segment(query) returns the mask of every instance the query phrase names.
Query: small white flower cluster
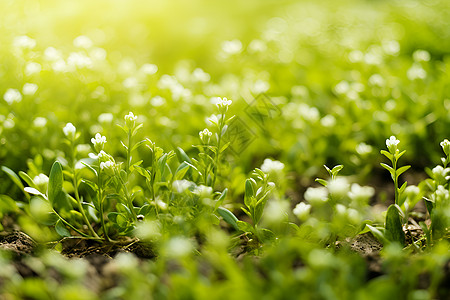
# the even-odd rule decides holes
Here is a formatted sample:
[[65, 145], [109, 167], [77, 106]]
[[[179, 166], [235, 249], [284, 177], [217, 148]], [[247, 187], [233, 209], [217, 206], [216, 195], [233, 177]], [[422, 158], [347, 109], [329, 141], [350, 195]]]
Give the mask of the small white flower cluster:
[[64, 134], [69, 140], [73, 140], [75, 137], [76, 131], [76, 127], [71, 123], [67, 123], [65, 127], [63, 129]]
[[13, 46], [17, 48], [26, 49], [33, 49], [36, 45], [36, 41], [33, 39], [25, 35], [23, 36], [18, 36], [14, 38], [13, 42]]
[[9, 88], [5, 93], [3, 97], [4, 100], [10, 105], [15, 102], [21, 102], [22, 100], [22, 95], [19, 90], [15, 89]]
[[140, 69], [141, 72], [147, 75], [151, 75], [155, 74], [158, 70], [158, 69], [157, 65], [148, 63], [147, 63], [143, 65], [142, 65]]
[[33, 182], [35, 183], [38, 188], [39, 191], [43, 193], [45, 193], [46, 192], [49, 180], [49, 179], [46, 175], [41, 173], [33, 178]]
[[206, 128], [205, 129], [199, 132], [199, 136], [201, 141], [205, 144], [208, 144], [212, 135], [212, 132], [208, 131], [210, 130]]
[[266, 158], [261, 166], [261, 170], [265, 173], [270, 174], [280, 174], [283, 170], [285, 166], [283, 163], [277, 160], [272, 160], [268, 158]]
[[419, 62], [429, 62], [431, 57], [429, 52], [425, 50], [419, 50], [421, 49], [417, 50], [413, 53], [413, 57], [414, 61]]
[[386, 139], [386, 145], [388, 149], [391, 154], [395, 154], [398, 149], [397, 147], [400, 141], [394, 136], [392, 136], [388, 139]]
[[232, 55], [240, 53], [242, 50], [242, 43], [240, 40], [236, 39], [235, 40], [227, 41], [222, 42], [222, 51], [223, 51], [225, 55]]
[[100, 133], [97, 133], [94, 138], [91, 139], [91, 141], [94, 146], [95, 150], [99, 153], [100, 153], [100, 151], [104, 149], [104, 147], [107, 141], [106, 142], [106, 137], [101, 135]]
[[89, 37], [82, 35], [77, 37], [73, 40], [73, 45], [78, 48], [82, 48], [87, 49], [91, 48], [93, 46], [93, 42], [92, 41]]
[[407, 75], [408, 79], [412, 81], [418, 79], [425, 79], [427, 75], [427, 73], [422, 67], [422, 66], [417, 63], [414, 63], [407, 71]]
[[216, 106], [220, 109], [224, 108], [228, 109], [228, 107], [232, 104], [232, 100], [228, 100], [228, 99], [224, 97], [224, 98], [217, 97], [215, 100], [216, 100]]
[[297, 204], [293, 211], [294, 215], [296, 215], [300, 220], [305, 221], [308, 217], [310, 213], [311, 207], [311, 205], [304, 202], [299, 202], [301, 203]]
[[133, 129], [135, 126], [135, 121], [137, 120], [137, 116], [136, 116], [131, 112], [128, 113], [130, 114], [125, 115], [124, 118], [126, 126], [130, 129]]
[[182, 180], [175, 180], [172, 185], [172, 186], [178, 193], [182, 193], [188, 190], [189, 189], [194, 189], [195, 187], [195, 183], [192, 182], [184, 179]]
[[442, 148], [444, 152], [447, 156], [450, 156], [450, 141], [448, 139], [444, 139], [440, 144], [440, 145]]
[[33, 83], [25, 83], [22, 89], [22, 93], [25, 95], [27, 95], [31, 96], [35, 94], [38, 89], [38, 85], [37, 85]]
[[42, 71], [42, 66], [38, 63], [34, 62], [30, 62], [26, 64], [24, 71], [26, 76], [30, 76], [34, 74], [40, 73], [41, 69]]

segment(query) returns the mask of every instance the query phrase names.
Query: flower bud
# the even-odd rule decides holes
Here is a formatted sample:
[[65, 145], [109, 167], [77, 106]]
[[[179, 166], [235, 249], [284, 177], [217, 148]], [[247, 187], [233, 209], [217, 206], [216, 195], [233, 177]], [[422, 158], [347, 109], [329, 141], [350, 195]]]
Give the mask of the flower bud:
[[99, 153], [103, 150], [105, 145], [107, 141], [106, 142], [106, 137], [101, 135], [102, 134], [98, 133], [95, 136], [95, 138], [92, 138], [91, 141], [93, 143], [95, 150]]
[[63, 129], [64, 134], [68, 139], [72, 141], [75, 138], [76, 130], [75, 126], [71, 123], [67, 123], [65, 127]]
[[129, 130], [135, 127], [135, 122], [137, 118], [132, 112], [128, 112], [130, 113], [124, 117], [125, 123]]

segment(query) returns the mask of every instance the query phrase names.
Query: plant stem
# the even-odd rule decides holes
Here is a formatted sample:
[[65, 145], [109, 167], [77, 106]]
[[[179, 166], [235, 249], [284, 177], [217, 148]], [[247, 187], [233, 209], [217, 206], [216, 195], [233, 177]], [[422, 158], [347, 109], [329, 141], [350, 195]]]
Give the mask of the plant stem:
[[216, 180], [219, 170], [219, 159], [221, 147], [222, 136], [222, 132], [224, 125], [225, 118], [225, 114], [223, 112], [221, 115], [221, 119], [220, 119], [218, 128], [219, 130], [218, 134], [217, 151], [215, 156], [214, 167], [213, 178], [212, 183], [212, 187], [214, 191], [214, 189]]
[[398, 204], [398, 200], [399, 196], [398, 192], [398, 186], [397, 169], [397, 160], [395, 156], [395, 154], [393, 154], [393, 166], [394, 172], [393, 177], [395, 193], [395, 204]]
[[71, 141], [71, 156], [72, 160], [73, 178], [74, 193], [76, 201], [77, 201], [79, 210], [82, 215], [84, 221], [92, 235], [96, 238], [100, 238], [92, 227], [82, 206], [82, 204], [78, 189], [78, 178], [75, 163], [76, 158], [75, 157], [75, 150], [74, 148], [75, 146], [73, 141]]
[[127, 154], [126, 171], [128, 177], [129, 175], [130, 168], [131, 162], [131, 148], [132, 136], [131, 129], [129, 129], [128, 132], [128, 141], [127, 150]]
[[103, 193], [103, 189], [101, 175], [101, 169], [99, 166], [98, 171], [98, 196], [100, 211], [101, 226], [105, 237], [108, 242], [110, 242], [110, 239], [107, 233], [106, 226], [105, 227], [104, 212]]

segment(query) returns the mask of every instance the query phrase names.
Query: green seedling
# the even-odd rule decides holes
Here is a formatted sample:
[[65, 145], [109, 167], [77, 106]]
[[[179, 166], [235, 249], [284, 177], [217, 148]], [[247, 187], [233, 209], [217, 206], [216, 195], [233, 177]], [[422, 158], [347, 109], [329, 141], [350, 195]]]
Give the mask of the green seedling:
[[429, 169], [426, 170], [428, 174], [431, 178], [426, 180], [425, 183], [430, 195], [424, 198], [428, 213], [429, 213], [431, 222], [430, 226], [428, 226], [423, 222], [421, 222], [421, 226], [426, 235], [428, 244], [430, 245], [435, 242], [441, 239], [449, 236], [450, 228], [450, 214], [449, 216], [450, 198], [449, 192], [450, 186], [449, 182], [450, 180], [450, 168], [447, 167], [450, 161], [450, 142], [446, 139], [440, 143], [440, 144], [445, 156], [441, 158], [442, 166], [439, 165], [431, 170]]
[[405, 219], [405, 215], [400, 207], [405, 198], [401, 197], [407, 186], [407, 182], [404, 182], [400, 188], [398, 186], [398, 182], [399, 176], [409, 169], [410, 165], [399, 167], [397, 162], [406, 151], [404, 150], [400, 152], [398, 148], [399, 140], [394, 136], [392, 136], [386, 140], [386, 145], [389, 151], [381, 150], [381, 153], [391, 161], [392, 167], [382, 162], [381, 166], [388, 170], [394, 183], [394, 194], [395, 203], [389, 206], [386, 215], [384, 228], [376, 227], [367, 224], [367, 226], [371, 231], [381, 242], [385, 243], [396, 242], [405, 247], [405, 234], [403, 230], [403, 220]]

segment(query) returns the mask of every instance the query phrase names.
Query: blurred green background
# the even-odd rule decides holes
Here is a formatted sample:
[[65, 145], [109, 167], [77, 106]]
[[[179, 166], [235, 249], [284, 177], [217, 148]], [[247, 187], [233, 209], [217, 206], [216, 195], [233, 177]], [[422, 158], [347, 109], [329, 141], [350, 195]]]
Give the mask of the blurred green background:
[[[231, 112], [237, 115], [256, 137], [238, 156], [230, 154], [228, 161], [244, 173], [260, 165], [266, 156], [284, 161], [296, 182], [306, 185], [318, 174], [323, 174], [322, 165], [345, 164], [344, 175], [357, 174], [360, 181], [371, 182], [386, 175], [378, 163], [383, 160], [379, 153], [389, 135], [396, 135], [401, 141], [400, 148], [408, 150], [404, 160], [418, 172], [440, 160], [439, 142], [448, 136], [450, 121], [449, 75], [450, 29], [450, 3], [446, 1], [270, 1], [118, 1], [3, 1], [0, 6], [3, 15], [0, 21], [0, 130], [0, 164], [16, 170], [27, 170], [27, 159], [42, 160], [41, 168], [46, 173], [54, 159], [64, 157], [61, 128], [70, 121], [84, 134], [80, 142], [87, 144], [97, 131], [107, 136], [111, 154], [122, 155], [119, 145], [121, 135], [116, 126], [128, 111], [133, 111], [145, 125], [141, 134], [168, 150], [180, 145], [190, 154], [196, 153], [192, 146], [198, 142], [198, 132], [206, 126], [205, 119], [215, 112], [211, 97], [226, 97], [233, 100]], [[245, 113], [256, 97], [262, 93], [279, 112], [260, 126]], [[0, 194], [9, 191], [13, 185], [1, 174]]]

